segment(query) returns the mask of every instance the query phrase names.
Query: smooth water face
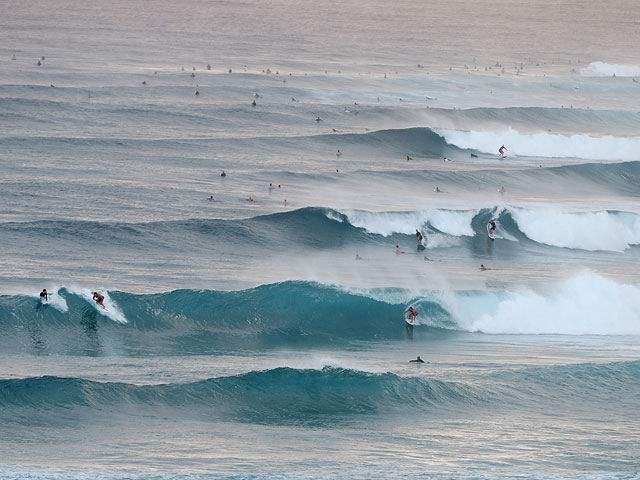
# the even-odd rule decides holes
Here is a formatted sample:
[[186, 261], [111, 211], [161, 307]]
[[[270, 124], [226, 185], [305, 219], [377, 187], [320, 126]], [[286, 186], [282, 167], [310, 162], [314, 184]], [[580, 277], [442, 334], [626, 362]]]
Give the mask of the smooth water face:
[[[601, 3], [480, 1], [414, 2], [143, 2], [29, 2], [5, 6], [0, 25], [0, 478], [638, 478], [640, 467], [640, 277], [640, 66], [638, 62], [640, 11], [630, 0]], [[409, 305], [420, 311], [414, 328], [402, 320]], [[488, 221], [496, 220], [495, 241], [487, 238]], [[104, 296], [104, 309], [91, 299], [95, 290]], [[424, 234], [423, 248], [417, 248], [416, 229]], [[50, 293], [45, 303], [37, 296], [44, 287]]]

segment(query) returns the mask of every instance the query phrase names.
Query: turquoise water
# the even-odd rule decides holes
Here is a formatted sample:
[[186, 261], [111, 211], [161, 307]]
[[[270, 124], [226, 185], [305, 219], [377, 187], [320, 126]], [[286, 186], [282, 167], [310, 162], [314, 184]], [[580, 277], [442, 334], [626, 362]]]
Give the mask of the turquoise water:
[[[0, 22], [0, 443], [0, 477], [37, 479], [380, 478], [528, 478], [629, 479], [640, 476], [640, 277], [640, 84], [638, 10], [629, 0], [610, 2], [604, 15], [599, 4], [543, 1], [530, 6], [507, 2], [297, 2], [118, 2], [98, 6], [75, 2], [32, 2], [7, 6]], [[409, 305], [420, 311], [414, 328], [402, 320]], [[94, 290], [105, 296], [104, 310], [90, 299]], [[487, 238], [486, 224], [496, 219], [495, 241]], [[417, 250], [416, 229], [425, 236], [424, 249]], [[44, 304], [37, 295], [44, 287], [51, 294]], [[496, 153], [505, 144], [506, 159]]]

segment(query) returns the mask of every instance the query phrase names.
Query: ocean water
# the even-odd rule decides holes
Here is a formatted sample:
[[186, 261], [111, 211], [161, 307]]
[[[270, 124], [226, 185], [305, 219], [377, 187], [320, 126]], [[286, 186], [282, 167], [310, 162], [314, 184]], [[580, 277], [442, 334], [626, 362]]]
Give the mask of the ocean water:
[[[291, 0], [86, 2], [54, 0], [6, 3], [0, 21], [0, 479], [413, 478], [458, 479], [639, 479], [640, 473], [640, 10], [632, 0], [601, 2], [479, 0], [311, 2]], [[420, 311], [415, 326], [406, 325], [402, 313], [411, 305]], [[497, 220], [496, 240], [487, 238], [487, 221]], [[104, 294], [105, 310], [91, 300], [93, 290]], [[425, 235], [424, 250], [417, 250], [416, 228]], [[37, 297], [43, 287], [51, 293], [45, 304]]]

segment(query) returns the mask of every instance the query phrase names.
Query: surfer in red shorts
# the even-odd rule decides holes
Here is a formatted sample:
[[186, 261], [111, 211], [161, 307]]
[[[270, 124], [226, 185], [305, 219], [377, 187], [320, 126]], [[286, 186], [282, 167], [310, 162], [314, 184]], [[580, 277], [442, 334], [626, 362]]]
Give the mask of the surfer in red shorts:
[[103, 305], [104, 297], [104, 296], [96, 292], [93, 292], [93, 300], [99, 305], [103, 308], [106, 308], [104, 304]]

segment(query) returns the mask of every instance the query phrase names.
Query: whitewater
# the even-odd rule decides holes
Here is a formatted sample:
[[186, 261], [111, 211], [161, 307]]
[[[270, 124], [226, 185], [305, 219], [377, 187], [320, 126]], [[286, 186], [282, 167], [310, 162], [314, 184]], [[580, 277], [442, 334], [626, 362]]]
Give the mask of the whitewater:
[[[484, 0], [386, 3], [375, 0], [311, 3], [283, 0], [152, 2], [114, 0], [107, 5], [38, 0], [5, 7], [0, 31], [0, 479], [322, 479], [327, 478], [540, 479], [640, 479], [640, 67], [637, 56], [639, 11], [630, 0], [615, 0], [606, 6], [545, 0], [534, 5]], [[419, 311], [415, 326], [404, 322], [409, 306]], [[494, 241], [486, 233], [490, 221], [497, 223]], [[104, 296], [104, 308], [93, 301], [94, 291]]]

